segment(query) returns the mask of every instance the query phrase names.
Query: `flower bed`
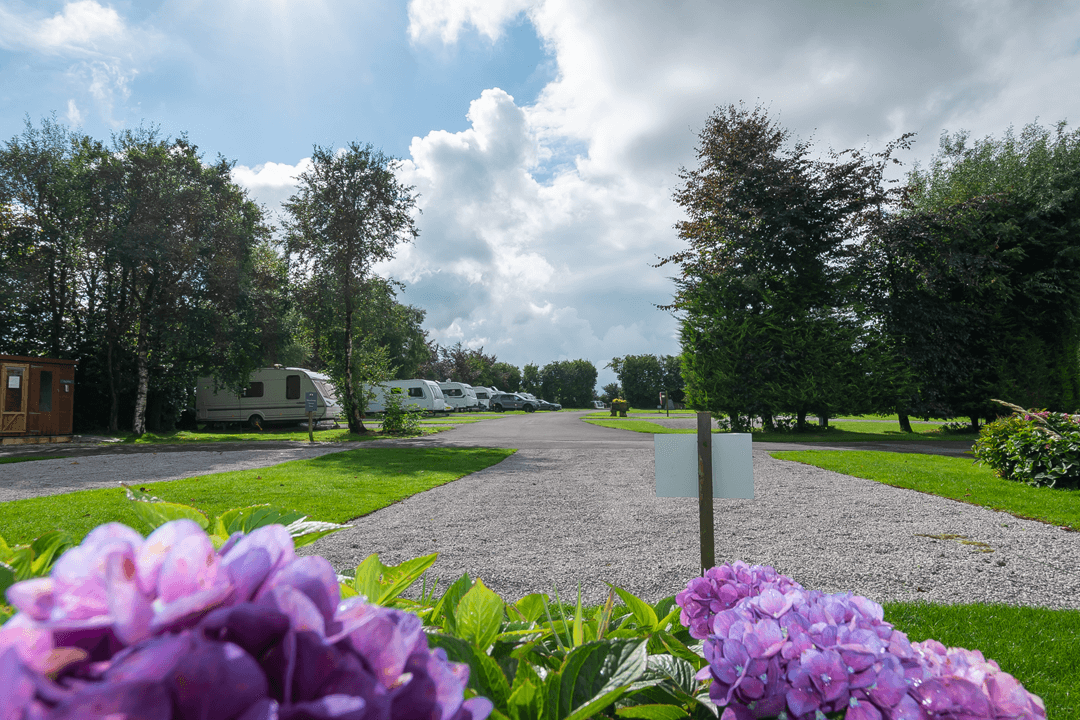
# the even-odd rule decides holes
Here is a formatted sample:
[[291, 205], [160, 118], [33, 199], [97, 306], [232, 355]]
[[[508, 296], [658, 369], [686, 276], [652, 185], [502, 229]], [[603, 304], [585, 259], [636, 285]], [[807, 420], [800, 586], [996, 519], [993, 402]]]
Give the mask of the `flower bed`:
[[1000, 477], [1037, 486], [1072, 489], [1080, 488], [1080, 414], [1071, 414], [1041, 410], [1029, 410], [1001, 401], [995, 401], [1013, 410], [1013, 414], [984, 426], [972, 450], [979, 461], [991, 467]]
[[[479, 580], [462, 576], [437, 597], [425, 587], [418, 602], [400, 597], [434, 561], [434, 555], [387, 567], [370, 555], [351, 578], [338, 577], [321, 556], [296, 557], [290, 529], [270, 524], [220, 540], [189, 518], [163, 523], [146, 538], [122, 524], [101, 525], [56, 562], [48, 576], [24, 580], [9, 587], [6, 596], [19, 611], [0, 631], [0, 719], [93, 717], [247, 720], [278, 718], [433, 718], [437, 720], [482, 720], [487, 717], [585, 720], [590, 717], [819, 720], [830, 717], [858, 720], [934, 718], [1046, 718], [1041, 701], [977, 651], [946, 648], [932, 640], [914, 644], [884, 620], [881, 607], [864, 597], [809, 591], [771, 568], [737, 562], [709, 570], [675, 597], [651, 605], [614, 586], [605, 605], [588, 618], [579, 603], [570, 617], [540, 594], [507, 604]], [[292, 534], [312, 531], [294, 524]]]

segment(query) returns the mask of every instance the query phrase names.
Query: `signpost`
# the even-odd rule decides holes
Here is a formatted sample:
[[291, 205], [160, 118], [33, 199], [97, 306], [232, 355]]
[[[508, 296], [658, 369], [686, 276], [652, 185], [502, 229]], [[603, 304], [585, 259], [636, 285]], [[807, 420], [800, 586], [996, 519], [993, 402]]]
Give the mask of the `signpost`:
[[308, 419], [308, 426], [309, 442], [314, 443], [313, 434], [313, 415], [317, 408], [317, 394], [314, 392], [307, 392], [305, 395], [305, 409]]
[[699, 497], [699, 531], [701, 546], [701, 572], [715, 565], [713, 497], [753, 499], [754, 493], [751, 435], [747, 433], [723, 433], [714, 435], [711, 431], [711, 413], [700, 411], [697, 415], [697, 435], [676, 434], [654, 435], [654, 446], [656, 493], [658, 497]]

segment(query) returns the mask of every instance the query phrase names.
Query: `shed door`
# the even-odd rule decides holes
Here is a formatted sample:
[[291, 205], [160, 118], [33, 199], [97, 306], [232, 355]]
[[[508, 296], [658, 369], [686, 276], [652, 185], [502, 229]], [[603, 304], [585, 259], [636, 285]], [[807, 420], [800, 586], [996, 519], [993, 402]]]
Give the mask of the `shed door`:
[[56, 434], [55, 393], [56, 378], [53, 370], [30, 364], [29, 373], [30, 380], [28, 391], [28, 420], [27, 431], [32, 434], [44, 434], [49, 435]]
[[28, 367], [24, 365], [3, 365], [0, 374], [0, 381], [3, 387], [2, 403], [0, 403], [0, 432], [7, 433], [25, 433], [27, 429], [27, 405]]

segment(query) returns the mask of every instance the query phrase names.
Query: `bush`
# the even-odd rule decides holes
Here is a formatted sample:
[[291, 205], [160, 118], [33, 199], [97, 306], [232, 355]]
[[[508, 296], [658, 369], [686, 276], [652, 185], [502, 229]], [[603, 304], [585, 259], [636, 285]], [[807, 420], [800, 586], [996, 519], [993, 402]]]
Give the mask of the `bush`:
[[402, 396], [388, 392], [386, 399], [382, 427], [383, 433], [397, 435], [414, 435], [420, 433], [420, 417], [421, 411], [403, 407]]
[[1002, 478], [1026, 483], [1030, 485], [1069, 489], [1080, 489], [1080, 414], [1070, 414], [1040, 410], [1028, 410], [999, 401], [995, 401], [1014, 409], [1013, 414], [984, 426], [974, 446], [974, 452], [979, 462], [989, 466]]

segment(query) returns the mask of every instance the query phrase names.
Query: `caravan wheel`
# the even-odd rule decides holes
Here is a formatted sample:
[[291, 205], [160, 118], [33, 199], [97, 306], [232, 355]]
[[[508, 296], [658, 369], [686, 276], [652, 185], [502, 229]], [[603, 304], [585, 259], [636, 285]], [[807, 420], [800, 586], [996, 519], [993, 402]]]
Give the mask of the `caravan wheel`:
[[263, 431], [262, 422], [263, 422], [261, 417], [257, 415], [252, 415], [248, 420], [248, 426], [255, 429], [259, 431]]

